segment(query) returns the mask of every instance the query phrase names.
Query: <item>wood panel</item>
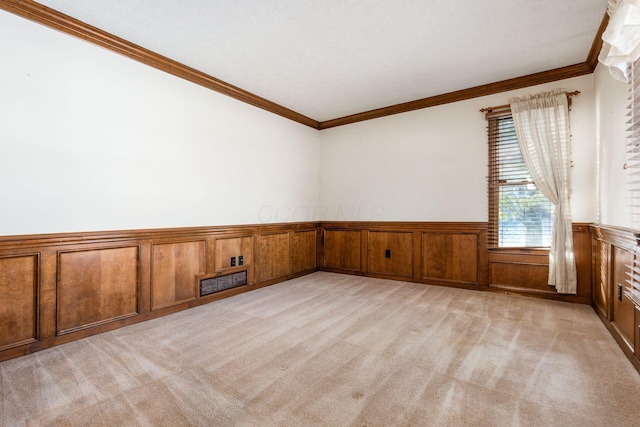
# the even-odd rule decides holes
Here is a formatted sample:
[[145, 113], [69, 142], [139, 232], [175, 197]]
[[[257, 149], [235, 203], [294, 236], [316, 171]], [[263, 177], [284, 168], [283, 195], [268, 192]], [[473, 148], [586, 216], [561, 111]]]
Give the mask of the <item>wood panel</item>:
[[184, 242], [160, 244], [154, 244], [152, 251], [152, 277], [151, 286], [152, 300], [151, 309], [155, 310], [195, 299], [198, 294], [198, 286], [196, 276], [205, 274], [206, 264], [206, 245], [204, 241], [195, 241], [191, 242]]
[[292, 246], [292, 273], [294, 274], [316, 268], [316, 258], [317, 236], [316, 230], [312, 230], [308, 231], [296, 231], [292, 233], [292, 237], [293, 241]]
[[0, 351], [35, 341], [37, 337], [37, 287], [38, 255], [25, 255], [24, 256], [6, 257], [0, 258]]
[[[633, 230], [619, 227], [592, 225], [590, 229], [592, 236], [593, 254], [592, 258], [593, 304], [594, 309], [624, 353], [640, 373], [640, 314], [639, 309], [625, 294], [628, 266], [629, 262], [633, 257], [638, 244], [636, 235]], [[622, 294], [619, 299], [619, 284], [622, 285]]]
[[610, 245], [605, 241], [598, 239], [593, 239], [593, 303], [596, 310], [605, 319], [610, 320], [610, 315], [609, 311], [611, 294], [609, 280], [609, 258], [608, 251]]
[[[409, 232], [396, 232], [370, 231], [368, 234], [368, 272], [387, 275], [407, 277], [413, 277], [413, 233]], [[389, 259], [385, 254], [389, 251]]]
[[243, 266], [250, 266], [253, 262], [253, 241], [252, 237], [233, 237], [229, 238], [215, 238], [214, 261], [215, 271], [218, 272], [231, 268], [231, 257], [236, 257], [236, 267], [239, 267], [238, 261], [238, 256], [243, 256]]
[[256, 250], [257, 254], [256, 271], [258, 282], [264, 282], [288, 276], [289, 272], [289, 247], [290, 239], [288, 233], [279, 233], [277, 234], [262, 234], [256, 237]]
[[[196, 274], [201, 273], [205, 276], [220, 275], [215, 270], [215, 244], [218, 239], [246, 238], [250, 243], [258, 235], [285, 233], [293, 243], [293, 233], [317, 230], [319, 223], [315, 222], [294, 223], [84, 232], [10, 236], [0, 236], [0, 361], [37, 351], [92, 335], [161, 316], [249, 291], [251, 286], [242, 286], [199, 298]], [[246, 269], [248, 279], [256, 276], [249, 262], [256, 263], [255, 247], [249, 244], [244, 266], [235, 270]], [[284, 281], [291, 276], [285, 275], [268, 282]], [[290, 251], [286, 256], [290, 265], [293, 259]], [[239, 247], [248, 247], [245, 239]], [[311, 269], [297, 274], [306, 274], [316, 269]]]
[[362, 271], [361, 256], [361, 231], [335, 230], [328, 229], [324, 231], [324, 267], [345, 270]]
[[628, 267], [630, 262], [629, 257], [634, 255], [621, 248], [613, 245], [611, 250], [612, 280], [612, 293], [611, 297], [612, 305], [611, 321], [621, 333], [632, 351], [635, 347], [634, 343], [635, 339], [635, 321], [634, 304], [628, 297], [624, 295], [624, 289], [627, 287], [626, 282]]
[[637, 358], [640, 358], [640, 307], [636, 306], [635, 309], [635, 354]]
[[523, 249], [521, 250], [501, 250], [489, 252], [489, 272], [490, 286], [493, 287], [519, 291], [524, 291], [538, 293], [555, 294], [556, 291], [554, 287], [548, 285], [548, 250], [533, 250]]
[[[487, 255], [486, 244], [486, 223], [447, 222], [317, 222], [113, 231], [22, 236], [0, 236], [0, 257], [17, 257], [38, 253], [38, 326], [38, 341], [16, 347], [0, 352], [0, 360], [35, 351], [68, 341], [170, 313], [250, 290], [248, 286], [226, 291], [224, 295], [212, 295], [202, 298], [198, 297], [196, 275], [216, 275], [215, 249], [217, 240], [241, 238], [253, 239], [253, 266], [246, 270], [257, 279], [256, 269], [262, 258], [266, 264], [261, 273], [262, 285], [285, 280], [295, 271], [300, 274], [315, 270], [297, 270], [311, 264], [313, 249], [313, 230], [322, 229], [321, 238], [317, 239], [316, 254], [324, 269], [346, 273], [388, 277], [419, 282], [512, 293], [517, 292], [533, 295], [531, 290], [508, 287], [504, 289], [485, 285], [489, 283], [489, 258], [492, 264], [534, 265], [546, 269], [546, 254], [502, 254], [496, 259], [495, 254]], [[87, 328], [73, 329], [78, 324], [91, 321], [62, 319], [72, 326], [62, 335], [56, 335], [59, 329], [57, 308], [59, 279], [66, 280], [69, 273], [62, 272], [58, 254], [88, 253], [128, 247], [138, 247], [138, 315], [104, 323], [88, 323]], [[479, 285], [448, 279], [424, 279], [422, 269], [423, 233], [450, 235], [476, 235], [478, 240], [477, 259]], [[369, 271], [369, 233], [376, 239], [376, 233], [399, 233], [412, 237], [413, 255], [412, 277], [408, 267], [398, 277], [388, 274], [389, 270], [375, 268], [375, 259], [372, 269], [383, 273]], [[579, 293], [586, 276], [582, 274], [584, 263], [591, 264], [591, 242], [580, 237], [576, 256], [579, 274]], [[450, 267], [446, 262], [437, 266], [433, 264], [433, 274], [443, 277], [457, 277], [453, 272], [458, 267]], [[550, 292], [538, 294], [544, 297], [585, 303], [585, 298], [559, 295]], [[86, 262], [85, 256], [65, 259], [82, 271]], [[283, 262], [270, 260], [272, 246], [283, 249], [279, 257]], [[526, 271], [502, 272], [505, 277], [530, 276]], [[546, 271], [535, 280], [546, 283]], [[574, 226], [574, 231], [586, 229], [585, 225]], [[120, 262], [117, 256], [107, 264]], [[625, 242], [630, 239], [625, 237], [618, 240]], [[275, 239], [271, 244], [263, 239]], [[266, 236], [281, 235], [280, 239]], [[261, 246], [262, 257], [257, 252]]]
[[593, 298], [592, 285], [592, 257], [593, 253], [592, 246], [592, 236], [588, 226], [584, 225], [578, 225], [574, 224], [573, 229], [573, 239], [577, 279], [577, 286], [576, 295], [586, 301], [591, 302]]
[[422, 233], [422, 279], [435, 279], [478, 284], [478, 234], [428, 233]]
[[490, 286], [505, 288], [515, 290], [536, 292], [549, 293], [551, 294], [556, 293], [555, 288], [547, 284], [548, 278], [548, 265], [540, 264], [514, 263], [504, 262], [490, 262]]
[[135, 315], [138, 310], [138, 247], [97, 249], [73, 252], [61, 252], [58, 257], [57, 306], [57, 334], [62, 334]]

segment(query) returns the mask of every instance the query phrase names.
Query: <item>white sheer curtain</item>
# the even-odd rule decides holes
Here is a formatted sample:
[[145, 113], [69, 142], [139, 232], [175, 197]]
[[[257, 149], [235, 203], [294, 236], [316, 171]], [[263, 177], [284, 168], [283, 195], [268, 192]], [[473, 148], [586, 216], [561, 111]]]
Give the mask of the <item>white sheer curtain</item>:
[[640, 0], [609, 0], [607, 12], [610, 16], [609, 22], [605, 31], [602, 36], [603, 44], [600, 54], [598, 58], [601, 63], [609, 68], [612, 75], [617, 79], [624, 82], [628, 82], [629, 76], [629, 65], [636, 61], [640, 56]]
[[576, 265], [573, 245], [572, 224], [570, 204], [570, 175], [571, 159], [568, 101], [565, 90], [556, 91], [537, 95], [511, 99], [511, 110], [518, 140], [524, 160], [536, 186], [555, 206], [549, 261], [549, 285], [555, 286], [559, 293], [575, 294], [577, 287]]

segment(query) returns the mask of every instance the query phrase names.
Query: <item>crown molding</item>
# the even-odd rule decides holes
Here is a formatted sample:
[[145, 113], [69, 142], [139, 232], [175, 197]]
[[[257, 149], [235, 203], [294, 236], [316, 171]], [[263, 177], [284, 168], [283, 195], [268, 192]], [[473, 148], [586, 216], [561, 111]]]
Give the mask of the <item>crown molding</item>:
[[48, 27], [76, 37], [178, 77], [246, 103], [289, 119], [318, 130], [330, 128], [449, 103], [456, 102], [536, 85], [589, 74], [593, 72], [597, 64], [597, 58], [602, 46], [602, 35], [608, 23], [608, 14], [604, 16], [585, 62], [555, 69], [420, 99], [320, 122], [180, 63], [170, 59], [47, 7], [29, 0], [0, 0], [0, 9], [4, 10]]
[[54, 10], [29, 0], [0, 0], [0, 8], [11, 13], [51, 28], [84, 40], [165, 72], [212, 90], [315, 129], [319, 129], [319, 122], [287, 108], [175, 61], [132, 43]]
[[435, 106], [449, 103], [456, 102], [536, 85], [584, 75], [593, 73], [598, 63], [597, 59], [602, 47], [602, 35], [605, 30], [609, 20], [608, 14], [605, 13], [586, 59], [584, 63], [577, 64], [505, 80], [489, 84], [447, 93], [398, 104], [321, 122], [319, 128], [321, 130], [344, 125]]
[[398, 104], [326, 121], [320, 122], [320, 130], [349, 124], [426, 108], [470, 99], [508, 91], [541, 84], [584, 75], [592, 73], [591, 69], [585, 62], [573, 65], [559, 68], [479, 86]]
[[609, 21], [609, 17], [607, 13], [605, 13], [591, 47], [585, 62], [594, 71], [598, 63], [598, 57], [602, 48], [603, 43], [602, 36], [607, 26]]

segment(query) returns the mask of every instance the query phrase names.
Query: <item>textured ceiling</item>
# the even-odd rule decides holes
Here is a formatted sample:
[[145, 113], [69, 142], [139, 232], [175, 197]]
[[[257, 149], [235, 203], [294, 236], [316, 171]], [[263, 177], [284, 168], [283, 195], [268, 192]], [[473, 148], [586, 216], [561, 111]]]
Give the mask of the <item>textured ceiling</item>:
[[323, 121], [378, 108], [583, 62], [586, 58], [606, 9], [607, 0], [243, 0], [39, 0], [42, 4], [316, 120]]

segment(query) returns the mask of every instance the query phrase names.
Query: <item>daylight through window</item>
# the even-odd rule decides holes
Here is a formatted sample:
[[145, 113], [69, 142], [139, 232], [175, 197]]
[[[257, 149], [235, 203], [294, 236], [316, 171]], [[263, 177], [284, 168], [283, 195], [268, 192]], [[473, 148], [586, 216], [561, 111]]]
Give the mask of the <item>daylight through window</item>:
[[550, 247], [554, 206], [536, 187], [524, 162], [516, 136], [513, 120], [510, 112], [488, 118], [489, 155], [489, 246], [494, 248], [523, 247], [543, 248]]

